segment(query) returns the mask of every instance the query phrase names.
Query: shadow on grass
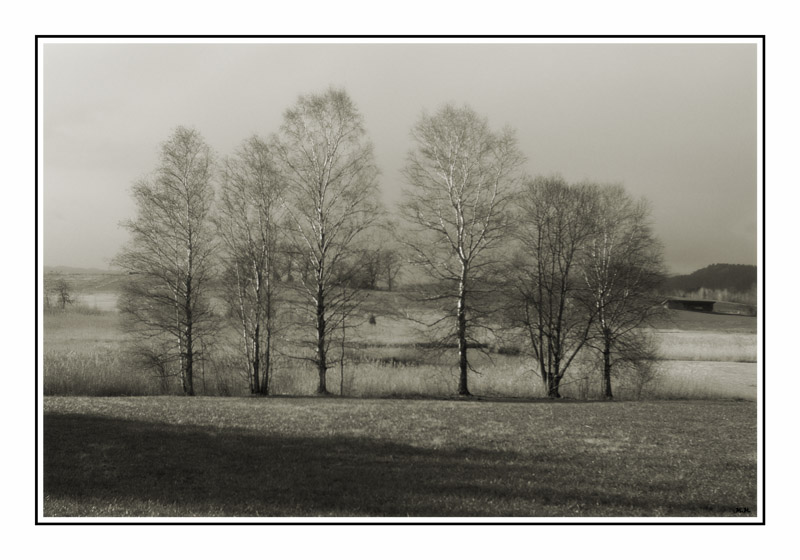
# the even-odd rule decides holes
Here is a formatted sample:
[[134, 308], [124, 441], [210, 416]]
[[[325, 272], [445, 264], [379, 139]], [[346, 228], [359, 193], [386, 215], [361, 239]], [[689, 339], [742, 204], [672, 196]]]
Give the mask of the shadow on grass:
[[[474, 448], [436, 449], [359, 437], [292, 437], [261, 434], [251, 430], [161, 424], [84, 415], [48, 413], [44, 419], [44, 478], [45, 516], [257, 516], [272, 517], [329, 516], [460, 516], [517, 516], [528, 517], [567, 516], [730, 515], [741, 505], [734, 496], [717, 495], [712, 502], [702, 492], [688, 491], [685, 483], [658, 476], [638, 487], [631, 486], [629, 467], [612, 458], [609, 466], [595, 464], [596, 457], [565, 456], [546, 450], [536, 456]], [[658, 465], [639, 462], [635, 466], [658, 473]]]

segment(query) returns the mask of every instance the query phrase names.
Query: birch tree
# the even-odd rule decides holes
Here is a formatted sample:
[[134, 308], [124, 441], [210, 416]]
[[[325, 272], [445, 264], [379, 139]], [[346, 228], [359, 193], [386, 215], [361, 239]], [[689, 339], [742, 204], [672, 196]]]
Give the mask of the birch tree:
[[281, 200], [283, 185], [268, 144], [255, 135], [242, 144], [234, 155], [226, 160], [223, 168], [217, 225], [223, 251], [222, 260], [224, 264], [223, 293], [238, 327], [241, 352], [245, 363], [251, 394], [269, 394], [277, 325], [277, 307], [281, 235], [279, 224], [282, 218]]
[[143, 356], [155, 361], [161, 370], [176, 365], [185, 395], [195, 395], [194, 376], [196, 364], [203, 356], [203, 346], [214, 331], [214, 316], [208, 304], [207, 291], [213, 274], [212, 257], [214, 246], [214, 234], [210, 218], [214, 195], [212, 181], [213, 160], [210, 148], [196, 130], [179, 127], [161, 147], [159, 166], [153, 175], [136, 183], [131, 191], [138, 211], [135, 218], [122, 224], [131, 233], [131, 239], [114, 261], [117, 266], [131, 275], [119, 303]]
[[597, 189], [597, 210], [593, 215], [592, 233], [586, 241], [582, 257], [582, 273], [589, 305], [594, 318], [590, 343], [602, 356], [603, 367], [602, 386], [604, 398], [612, 398], [612, 371], [615, 361], [637, 362], [649, 357], [642, 355], [648, 347], [642, 340], [641, 328], [647, 325], [648, 320], [662, 311], [654, 293], [665, 277], [661, 247], [650, 226], [650, 211], [646, 201], [633, 199], [621, 186], [607, 186]]
[[469, 395], [468, 372], [470, 368], [467, 351], [475, 329], [480, 323], [475, 296], [482, 278], [496, 263], [496, 251], [506, 237], [510, 226], [508, 210], [518, 186], [518, 170], [524, 159], [518, 148], [513, 130], [507, 129], [497, 132], [490, 129], [487, 120], [474, 112], [471, 108], [446, 105], [433, 115], [424, 114], [411, 132], [416, 145], [409, 155], [403, 174], [411, 187], [406, 193], [400, 209], [411, 229], [405, 240], [412, 254], [412, 263], [425, 271], [438, 285], [438, 292], [429, 297], [431, 301], [446, 299], [454, 303], [444, 319], [452, 322], [452, 332], [457, 342], [459, 359], [458, 395]]
[[358, 295], [352, 290], [341, 290], [340, 286], [358, 263], [352, 256], [359, 240], [365, 232], [381, 215], [377, 186], [378, 171], [374, 161], [372, 144], [368, 141], [361, 114], [345, 91], [331, 88], [321, 94], [301, 96], [293, 107], [285, 112], [283, 124], [275, 140], [275, 153], [285, 184], [283, 203], [287, 218], [293, 252], [305, 272], [299, 278], [301, 294], [313, 319], [316, 338], [313, 361], [317, 368], [319, 380], [316, 393], [327, 394], [326, 374], [331, 364], [329, 353], [338, 324], [347, 314], [342, 311], [352, 307]]

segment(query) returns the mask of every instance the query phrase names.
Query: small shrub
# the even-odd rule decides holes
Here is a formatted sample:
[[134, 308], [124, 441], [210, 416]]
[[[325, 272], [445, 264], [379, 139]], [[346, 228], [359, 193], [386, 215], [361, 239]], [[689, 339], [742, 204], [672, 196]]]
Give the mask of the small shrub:
[[417, 367], [421, 365], [420, 360], [411, 358], [395, 357], [388, 357], [380, 358], [375, 362], [379, 365], [387, 366], [392, 367]]
[[520, 355], [521, 351], [520, 347], [514, 346], [495, 345], [491, 347], [491, 351], [497, 354], [501, 355], [516, 356]]
[[623, 395], [636, 400], [640, 400], [646, 396], [650, 395], [656, 386], [661, 374], [660, 362], [655, 360], [643, 360], [632, 362], [624, 362], [619, 365], [618, 379]]

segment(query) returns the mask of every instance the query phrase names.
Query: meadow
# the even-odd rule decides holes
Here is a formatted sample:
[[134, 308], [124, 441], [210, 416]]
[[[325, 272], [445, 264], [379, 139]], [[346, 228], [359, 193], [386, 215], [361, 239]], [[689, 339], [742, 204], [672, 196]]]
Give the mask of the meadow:
[[[757, 347], [754, 317], [671, 311], [651, 330], [660, 357], [645, 379], [633, 372], [619, 373], [614, 393], [621, 399], [656, 398], [732, 398], [756, 400]], [[371, 293], [361, 317], [356, 317], [349, 328], [344, 368], [335, 363], [328, 372], [329, 390], [336, 395], [356, 397], [445, 397], [453, 394], [457, 385], [456, 348], [437, 348], [410, 318], [431, 315], [430, 311], [411, 308], [400, 293]], [[126, 353], [126, 337], [117, 312], [82, 304], [62, 310], [52, 309], [44, 315], [44, 361], [43, 390], [45, 395], [106, 396], [138, 396], [181, 393], [177, 380], [162, 380], [136, 366]], [[470, 389], [476, 396], [538, 398], [545, 396], [533, 361], [519, 346], [489, 339], [484, 349], [471, 349]], [[202, 362], [196, 377], [198, 394], [210, 396], [245, 396], [249, 390], [235, 351], [236, 339], [232, 329], [206, 361]], [[288, 342], [275, 354], [271, 393], [278, 395], [312, 395], [317, 385], [317, 373], [309, 363], [287, 357], [313, 348], [313, 340], [304, 348], [295, 342], [288, 352]], [[586, 350], [563, 381], [563, 396], [582, 399], [599, 397], [600, 385], [596, 358]]]
[[183, 398], [176, 380], [166, 384], [130, 361], [119, 314], [102, 305], [92, 306], [90, 294], [64, 310], [50, 308], [43, 314], [44, 364], [39, 386], [43, 392], [43, 512], [46, 517], [517, 517], [720, 517], [757, 515], [756, 466], [756, 333], [754, 317], [672, 311], [651, 329], [661, 357], [645, 383], [631, 371], [615, 379], [615, 402], [600, 401], [596, 364], [584, 356], [563, 383], [561, 401], [547, 400], [530, 359], [517, 347], [492, 339], [481, 349], [471, 349], [470, 399], [456, 399], [456, 349], [433, 347], [407, 315], [426, 311], [410, 308], [400, 294], [378, 293], [369, 298], [360, 321], [349, 328], [345, 367], [332, 367], [328, 374], [329, 398], [313, 397], [318, 375], [308, 363], [277, 355], [270, 398], [251, 397], [233, 356], [221, 345], [200, 368], [196, 382], [199, 397]]
[[63, 517], [471, 517], [749, 517], [757, 515], [755, 403], [731, 401], [661, 401], [614, 403], [609, 402], [429, 399], [99, 397], [44, 397], [44, 516]]

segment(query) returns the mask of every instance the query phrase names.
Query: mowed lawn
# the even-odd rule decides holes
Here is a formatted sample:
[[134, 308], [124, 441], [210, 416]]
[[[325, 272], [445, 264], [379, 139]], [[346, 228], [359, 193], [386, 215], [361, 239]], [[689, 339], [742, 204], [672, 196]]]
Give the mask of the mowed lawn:
[[756, 402], [724, 401], [586, 402], [570, 401], [346, 399], [326, 398], [44, 397], [44, 516], [300, 517], [311, 516], [533, 517], [756, 516]]

